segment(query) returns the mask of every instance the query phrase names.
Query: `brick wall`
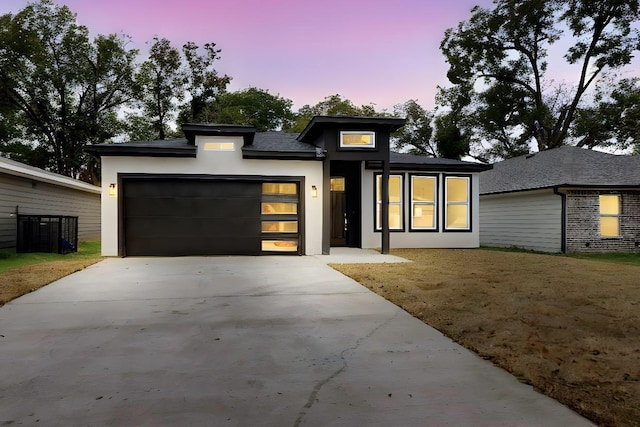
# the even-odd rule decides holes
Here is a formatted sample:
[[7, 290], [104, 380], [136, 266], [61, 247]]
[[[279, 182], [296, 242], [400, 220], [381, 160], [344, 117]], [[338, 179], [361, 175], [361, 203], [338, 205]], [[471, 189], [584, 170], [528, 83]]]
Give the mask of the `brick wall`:
[[[567, 191], [567, 221], [566, 228], [567, 252], [640, 252], [640, 192], [636, 191]], [[602, 238], [600, 234], [599, 194], [616, 194], [621, 196], [620, 237]]]

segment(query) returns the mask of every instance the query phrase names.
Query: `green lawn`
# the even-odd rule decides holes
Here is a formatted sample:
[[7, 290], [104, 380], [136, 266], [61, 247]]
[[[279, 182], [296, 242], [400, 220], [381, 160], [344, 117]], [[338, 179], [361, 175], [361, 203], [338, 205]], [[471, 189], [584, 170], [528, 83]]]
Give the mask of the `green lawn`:
[[14, 249], [0, 249], [0, 274], [16, 268], [31, 265], [54, 261], [77, 261], [100, 257], [101, 251], [101, 241], [79, 242], [79, 249], [77, 253], [72, 253], [64, 255], [49, 253], [16, 253]]

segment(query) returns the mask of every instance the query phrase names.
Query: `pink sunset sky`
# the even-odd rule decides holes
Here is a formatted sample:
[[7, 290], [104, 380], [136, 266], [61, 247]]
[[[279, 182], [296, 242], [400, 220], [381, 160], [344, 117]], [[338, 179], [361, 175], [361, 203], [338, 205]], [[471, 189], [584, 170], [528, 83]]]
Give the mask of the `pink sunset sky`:
[[[491, 0], [171, 0], [54, 0], [57, 4], [66, 5], [76, 14], [79, 23], [88, 27], [92, 34], [126, 33], [133, 38], [134, 46], [145, 52], [147, 42], [155, 36], [168, 38], [178, 48], [188, 40], [200, 44], [213, 41], [222, 51], [216, 70], [233, 78], [230, 90], [238, 90], [252, 86], [264, 89], [292, 100], [295, 108], [319, 102], [326, 96], [338, 93], [360, 105], [373, 103], [377, 110], [390, 109], [395, 105], [414, 98], [425, 107], [433, 108], [436, 85], [446, 85], [446, 65], [439, 48], [445, 30], [468, 18], [473, 5], [491, 6]], [[15, 13], [30, 3], [24, 0], [0, 0], [0, 14]]]

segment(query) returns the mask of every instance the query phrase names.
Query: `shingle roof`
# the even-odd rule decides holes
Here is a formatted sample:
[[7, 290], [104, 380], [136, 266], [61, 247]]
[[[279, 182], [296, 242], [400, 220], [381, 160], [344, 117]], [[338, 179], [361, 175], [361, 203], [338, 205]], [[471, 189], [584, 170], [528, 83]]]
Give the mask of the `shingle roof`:
[[494, 164], [493, 169], [482, 173], [480, 179], [480, 194], [488, 194], [547, 188], [559, 186], [612, 187], [618, 186], [627, 187], [640, 186], [640, 156], [615, 155], [571, 146], [564, 146], [559, 148], [513, 158]]
[[65, 176], [50, 172], [15, 161], [6, 158], [0, 157], [0, 174], [6, 174], [43, 182], [75, 189], [99, 194], [101, 191], [100, 187]]
[[409, 167], [414, 166], [420, 166], [421, 168], [427, 166], [435, 169], [445, 169], [450, 170], [458, 168], [473, 171], [482, 171], [490, 169], [491, 165], [451, 159], [441, 158], [436, 158], [425, 156], [402, 153], [390, 152], [390, 162], [395, 167], [405, 165]]
[[273, 131], [268, 132], [256, 132], [253, 144], [249, 146], [245, 146], [245, 150], [264, 151], [282, 151], [305, 152], [310, 152], [315, 153], [315, 147], [311, 144], [301, 142], [296, 139], [299, 134], [295, 133], [288, 133]]

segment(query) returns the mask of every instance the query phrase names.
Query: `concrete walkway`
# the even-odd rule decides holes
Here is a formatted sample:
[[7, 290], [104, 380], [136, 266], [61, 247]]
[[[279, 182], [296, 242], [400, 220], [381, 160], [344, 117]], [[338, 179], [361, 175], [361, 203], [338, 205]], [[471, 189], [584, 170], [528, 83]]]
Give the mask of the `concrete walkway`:
[[312, 257], [110, 258], [0, 308], [0, 425], [89, 426], [544, 426], [559, 425], [564, 427], [590, 425], [586, 420], [447, 339], [438, 332]]

